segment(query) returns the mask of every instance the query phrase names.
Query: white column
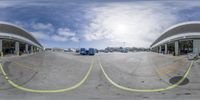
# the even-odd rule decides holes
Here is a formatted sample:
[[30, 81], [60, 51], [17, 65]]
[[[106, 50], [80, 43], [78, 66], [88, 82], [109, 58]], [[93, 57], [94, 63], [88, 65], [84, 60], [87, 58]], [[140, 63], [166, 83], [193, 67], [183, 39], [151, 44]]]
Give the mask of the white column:
[[15, 52], [18, 56], [19, 54], [19, 42], [15, 42]]
[[39, 52], [39, 48], [37, 46], [36, 48], [37, 52]]
[[165, 53], [166, 55], [168, 51], [167, 48], [167, 44], [165, 44]]
[[200, 52], [200, 40], [193, 40], [193, 52], [197, 54], [199, 54]]
[[3, 57], [3, 53], [2, 48], [3, 48], [2, 41], [1, 39], [0, 42], [0, 53], [1, 57]]
[[2, 40], [0, 40], [0, 52], [2, 52]]
[[43, 51], [40, 49], [42, 48], [37, 48], [39, 49], [39, 52]]
[[177, 41], [175, 41], [175, 54], [176, 56], [179, 55], [179, 42]]
[[27, 54], [28, 52], [28, 44], [25, 44], [25, 50]]
[[33, 53], [33, 46], [31, 44], [31, 53]]
[[159, 47], [157, 45], [156, 50], [156, 52], [159, 53]]
[[163, 47], [159, 46], [159, 53], [162, 53], [162, 48]]

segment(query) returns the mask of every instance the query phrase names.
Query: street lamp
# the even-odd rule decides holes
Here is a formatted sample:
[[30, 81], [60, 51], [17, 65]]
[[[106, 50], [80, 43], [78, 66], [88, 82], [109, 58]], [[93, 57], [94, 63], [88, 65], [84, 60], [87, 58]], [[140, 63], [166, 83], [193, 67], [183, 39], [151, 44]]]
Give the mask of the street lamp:
[[125, 42], [123, 42], [123, 46], [125, 49]]
[[78, 45], [79, 51], [80, 49], [80, 41], [81, 39], [79, 37], [78, 41], [79, 40]]

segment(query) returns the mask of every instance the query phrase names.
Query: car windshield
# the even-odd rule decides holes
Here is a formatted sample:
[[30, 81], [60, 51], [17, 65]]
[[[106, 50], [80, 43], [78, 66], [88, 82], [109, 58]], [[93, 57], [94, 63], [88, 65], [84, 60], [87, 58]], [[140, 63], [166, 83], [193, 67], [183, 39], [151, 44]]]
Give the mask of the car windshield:
[[200, 1], [190, 0], [0, 0], [0, 94], [0, 100], [86, 100], [165, 100], [199, 100], [200, 96], [200, 16]]

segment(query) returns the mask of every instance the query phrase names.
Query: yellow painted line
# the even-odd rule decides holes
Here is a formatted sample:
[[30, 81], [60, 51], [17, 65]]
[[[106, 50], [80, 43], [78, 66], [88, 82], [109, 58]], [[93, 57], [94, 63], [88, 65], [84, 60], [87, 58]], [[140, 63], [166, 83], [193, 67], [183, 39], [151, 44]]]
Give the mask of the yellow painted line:
[[[158, 68], [159, 71], [157, 72], [159, 72], [161, 76], [167, 76], [167, 74], [171, 74], [171, 73], [175, 74], [176, 73], [172, 73], [176, 71], [177, 72], [180, 67], [182, 67], [179, 63], [177, 64], [172, 64], [174, 65], [178, 65], [176, 66], [168, 66], [165, 68], [166, 67]], [[169, 77], [169, 76], [168, 75], [168, 77]]]
[[169, 78], [170, 77], [166, 75], [168, 74], [162, 73], [162, 71], [159, 71], [159, 70], [155, 68], [157, 75], [161, 76], [165, 78]]
[[[158, 71], [156, 68], [156, 70], [159, 74], [161, 76], [165, 76], [170, 77], [166, 75], [168, 74], [172, 74], [170, 73], [174, 72], [178, 70], [178, 68], [182, 67], [179, 63], [177, 64], [174, 63], [174, 64], [169, 65], [165, 67], [159, 68], [158, 67]], [[172, 67], [172, 65], [173, 65], [173, 66]], [[176, 67], [176, 65], [177, 65], [177, 66]]]
[[175, 71], [174, 70], [170, 70], [166, 68], [167, 69], [159, 69], [159, 72], [161, 76], [167, 76], [169, 78], [171, 77], [167, 75], [171, 73]]
[[[166, 75], [162, 76], [161, 77], [160, 72], [158, 72], [158, 69], [154, 68], [154, 70], [156, 74], [156, 75], [159, 79], [159, 81], [161, 81], [168, 85], [169, 85], [171, 84], [167, 82], [160, 78], [162, 77], [167, 78], [167, 79], [171, 77]], [[162, 73], [162, 75], [163, 75], [163, 74]]]
[[23, 87], [15, 83], [11, 80], [9, 78], [5, 72], [3, 67], [1, 63], [0, 65], [0, 69], [3, 74], [5, 79], [6, 79], [9, 84], [18, 89], [29, 92], [40, 93], [55, 93], [64, 92], [68, 91], [73, 90], [81, 86], [87, 79], [93, 67], [93, 64], [94, 60], [92, 60], [91, 64], [88, 71], [87, 72], [82, 80], [74, 85], [73, 86], [61, 89], [51, 90], [37, 90]]
[[114, 86], [120, 89], [132, 92], [157, 92], [164, 91], [175, 88], [184, 81], [187, 76], [189, 73], [192, 67], [193, 63], [193, 61], [192, 61], [187, 69], [187, 70], [184, 74], [182, 78], [183, 79], [181, 79], [175, 84], [171, 85], [167, 87], [162, 88], [148, 89], [142, 89], [130, 88], [120, 85], [112, 80], [107, 74], [104, 69], [99, 59], [99, 64], [104, 75], [109, 82]]
[[164, 70], [168, 68], [172, 67], [176, 65], [176, 63], [171, 64], [163, 67], [158, 68], [161, 70]]
[[164, 69], [160, 70], [160, 72], [162, 72], [164, 74], [168, 74], [172, 72], [172, 70]]

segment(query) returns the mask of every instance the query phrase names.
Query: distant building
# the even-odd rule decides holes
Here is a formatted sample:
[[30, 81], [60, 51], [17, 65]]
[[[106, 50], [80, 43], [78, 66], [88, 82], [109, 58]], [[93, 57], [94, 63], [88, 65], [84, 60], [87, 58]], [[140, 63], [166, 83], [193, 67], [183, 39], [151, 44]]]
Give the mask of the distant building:
[[72, 48], [67, 48], [69, 49], [65, 49], [64, 52], [76, 52], [76, 49]]
[[149, 49], [147, 48], [143, 48], [129, 47], [123, 47], [125, 48], [121, 47], [108, 47], [104, 49], [109, 52], [125, 52], [123, 51], [127, 52], [130, 51], [131, 52], [144, 51], [149, 51]]
[[45, 48], [45, 51], [52, 51], [52, 48]]
[[52, 51], [57, 52], [64, 52], [64, 49], [62, 48], [52, 48]]

